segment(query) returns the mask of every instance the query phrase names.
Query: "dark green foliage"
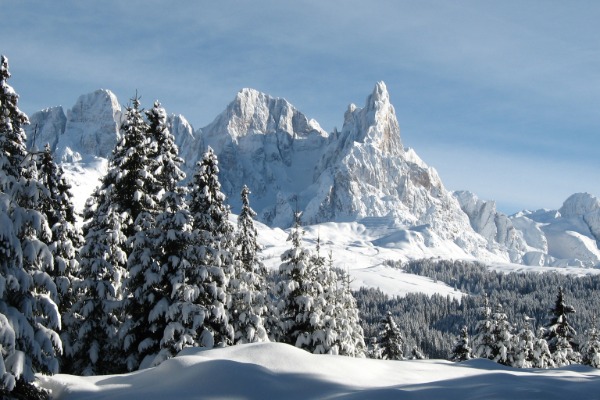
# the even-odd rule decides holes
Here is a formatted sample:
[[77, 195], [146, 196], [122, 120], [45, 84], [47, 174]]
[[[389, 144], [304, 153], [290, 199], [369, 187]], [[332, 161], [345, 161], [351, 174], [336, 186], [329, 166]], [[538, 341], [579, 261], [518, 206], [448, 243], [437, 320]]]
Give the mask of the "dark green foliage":
[[403, 348], [404, 346], [404, 340], [401, 332], [394, 320], [394, 319], [390, 311], [380, 320], [379, 331], [379, 335], [377, 341], [379, 352], [378, 358], [393, 360], [402, 360], [404, 352]]
[[[469, 295], [459, 300], [446, 296], [437, 295], [429, 296], [417, 293], [409, 294], [404, 297], [391, 297], [376, 289], [362, 288], [355, 293], [366, 338], [376, 336], [378, 322], [387, 311], [391, 311], [402, 331], [406, 341], [405, 351], [416, 345], [430, 358], [448, 358], [453, 348], [456, 333], [466, 324], [470, 334], [474, 334], [474, 328], [480, 317], [478, 310], [481, 306], [481, 296], [488, 292], [492, 304], [502, 304], [509, 322], [521, 321], [524, 315], [528, 315], [534, 332], [546, 323], [549, 307], [555, 303], [557, 286], [569, 288], [569, 302], [579, 312], [573, 316], [573, 324], [580, 333], [590, 328], [596, 310], [600, 309], [600, 276], [593, 274], [582, 276], [567, 275], [550, 272], [541, 274], [535, 273], [504, 273], [493, 271], [480, 262], [426, 259], [407, 262], [388, 262], [391, 267], [403, 269], [407, 272], [432, 278], [457, 288], [461, 292]], [[575, 341], [583, 342], [582, 338], [575, 337]]]

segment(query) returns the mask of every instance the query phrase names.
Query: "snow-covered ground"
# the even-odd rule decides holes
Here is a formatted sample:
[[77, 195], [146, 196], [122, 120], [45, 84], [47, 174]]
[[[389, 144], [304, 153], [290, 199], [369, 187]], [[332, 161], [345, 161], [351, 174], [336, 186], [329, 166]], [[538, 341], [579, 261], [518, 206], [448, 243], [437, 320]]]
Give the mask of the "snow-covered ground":
[[479, 359], [457, 364], [442, 360], [396, 361], [360, 359], [339, 356], [315, 355], [285, 344], [269, 343], [244, 345], [212, 350], [186, 349], [178, 356], [154, 368], [123, 375], [86, 377], [63, 375], [41, 378], [40, 385], [51, 390], [55, 400], [110, 400], [219, 399], [284, 399], [288, 400], [327, 399], [446, 399], [450, 400], [487, 399], [591, 399], [598, 398], [600, 391], [600, 370], [579, 366], [547, 370], [517, 369], [505, 367], [488, 360]]

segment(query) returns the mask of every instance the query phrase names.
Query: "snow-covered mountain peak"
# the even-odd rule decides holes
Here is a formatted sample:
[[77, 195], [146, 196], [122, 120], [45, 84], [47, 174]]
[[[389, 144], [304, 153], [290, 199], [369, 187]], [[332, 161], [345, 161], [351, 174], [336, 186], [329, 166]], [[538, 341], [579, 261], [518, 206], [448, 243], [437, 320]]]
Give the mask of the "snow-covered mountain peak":
[[108, 158], [118, 139], [120, 125], [123, 117], [122, 110], [117, 98], [110, 90], [100, 89], [93, 92], [80, 96], [75, 104], [67, 113], [67, 121], [63, 135], [59, 138], [55, 152], [59, 158], [65, 161], [76, 161], [86, 155]]
[[394, 155], [400, 155], [403, 151], [403, 146], [401, 142], [399, 125], [396, 116], [394, 108], [390, 102], [390, 97], [384, 82], [378, 82], [373, 91], [367, 98], [365, 107], [361, 109], [352, 104], [348, 107], [344, 117], [344, 125], [342, 129], [342, 135], [344, 143], [343, 147], [347, 148], [352, 142], [365, 143], [371, 144], [385, 154]]
[[[329, 135], [315, 121], [308, 118], [284, 99], [272, 97], [253, 89], [242, 89], [222, 113], [209, 125], [196, 131], [183, 116], [173, 114], [168, 117], [169, 128], [175, 137], [189, 175], [207, 147], [211, 146], [219, 157], [222, 187], [234, 212], [240, 209], [239, 193], [244, 184], [252, 189], [252, 204], [261, 221], [272, 227], [289, 227], [294, 221], [294, 210], [302, 210], [305, 224], [346, 223], [369, 232], [369, 244], [408, 253], [417, 248], [420, 255], [472, 256], [485, 260], [501, 260], [539, 266], [600, 266], [600, 200], [588, 194], [576, 194], [567, 199], [560, 210], [542, 210], [520, 213], [509, 217], [497, 211], [495, 202], [481, 200], [469, 192], [448, 193], [436, 171], [422, 160], [412, 148], [403, 149], [398, 122], [385, 83], [379, 81], [361, 109], [352, 103], [345, 112], [343, 130]], [[79, 209], [106, 169], [107, 159], [120, 135], [119, 130], [123, 117], [120, 105], [113, 93], [107, 90], [99, 90], [82, 96], [66, 114], [60, 106], [34, 113], [26, 129], [30, 147], [41, 148], [49, 142], [76, 187]]]
[[600, 200], [594, 196], [588, 193], [576, 193], [567, 198], [559, 210], [560, 214], [564, 217], [569, 218], [567, 217], [579, 216], [594, 212], [600, 211]]
[[237, 94], [235, 98], [219, 116], [208, 126], [201, 130], [210, 136], [220, 136], [227, 135], [235, 142], [246, 135], [259, 134], [265, 135], [279, 132], [287, 134], [292, 138], [303, 138], [315, 133], [325, 138], [329, 135], [313, 120], [308, 118], [294, 107], [286, 100], [282, 98], [275, 98], [254, 89], [244, 88]]

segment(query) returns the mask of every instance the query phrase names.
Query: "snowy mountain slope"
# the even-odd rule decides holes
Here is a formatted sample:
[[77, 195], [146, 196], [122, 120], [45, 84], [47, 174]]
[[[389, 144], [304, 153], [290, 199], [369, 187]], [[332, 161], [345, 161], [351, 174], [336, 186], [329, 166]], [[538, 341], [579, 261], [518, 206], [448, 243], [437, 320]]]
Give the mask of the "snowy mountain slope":
[[189, 348], [157, 367], [124, 375], [79, 377], [69, 375], [39, 376], [41, 386], [51, 390], [54, 400], [107, 399], [115, 400], [124, 399], [196, 399], [200, 398], [221, 399], [370, 399], [446, 399], [450, 400], [489, 399], [541, 399], [548, 400], [575, 397], [586, 399], [596, 398], [600, 388], [600, 371], [589, 367], [573, 366], [548, 370], [513, 369], [482, 358], [459, 363], [438, 360], [389, 361], [326, 355], [315, 355], [288, 345], [276, 343], [242, 345], [210, 350]]
[[[536, 266], [595, 266], [599, 264], [600, 208], [598, 199], [590, 195], [574, 195], [557, 211], [523, 212], [510, 217], [498, 212], [494, 202], [482, 201], [469, 192], [450, 192], [446, 190], [437, 172], [422, 161], [413, 149], [403, 147], [395, 111], [384, 83], [379, 82], [362, 108], [351, 104], [345, 112], [343, 130], [328, 133], [284, 99], [275, 98], [251, 89], [243, 89], [219, 116], [208, 126], [196, 131], [182, 115], [170, 115], [168, 121], [186, 164], [186, 171], [190, 176], [196, 162], [209, 145], [219, 155], [221, 184], [234, 211], [239, 207], [239, 192], [245, 183], [252, 189], [251, 201], [261, 220], [272, 227], [288, 227], [292, 223], [294, 209], [302, 210], [304, 224], [336, 223], [339, 229], [345, 223], [378, 233], [371, 241], [345, 246], [349, 251], [364, 245], [364, 255], [373, 249], [389, 258], [447, 257], [454, 258], [475, 258], [489, 262], [510, 262]], [[75, 184], [80, 210], [106, 167], [106, 158], [118, 138], [122, 112], [117, 99], [109, 90], [99, 90], [80, 97], [66, 115], [60, 106], [33, 114], [28, 131], [29, 140], [39, 148], [49, 142]], [[365, 262], [369, 267], [380, 264], [381, 258], [375, 257], [378, 262]], [[347, 242], [337, 234], [335, 240]]]

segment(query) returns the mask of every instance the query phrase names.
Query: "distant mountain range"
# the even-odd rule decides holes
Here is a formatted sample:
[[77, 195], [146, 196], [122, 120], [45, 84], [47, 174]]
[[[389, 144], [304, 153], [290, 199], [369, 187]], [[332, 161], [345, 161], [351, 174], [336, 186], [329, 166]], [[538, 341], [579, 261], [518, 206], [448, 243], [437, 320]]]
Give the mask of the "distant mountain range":
[[[219, 157], [221, 183], [234, 212], [238, 210], [241, 187], [246, 183], [253, 192], [252, 203], [260, 221], [272, 227], [290, 227], [295, 209], [303, 211], [303, 223], [312, 225], [330, 222], [359, 224], [384, 236], [374, 239], [375, 245], [402, 250], [415, 247], [433, 250], [447, 247], [454, 256], [472, 257], [486, 261], [507, 262], [536, 266], [581, 267], [600, 267], [600, 200], [589, 194], [575, 194], [567, 199], [559, 210], [524, 211], [511, 216], [497, 212], [494, 201], [482, 201], [469, 191], [451, 192], [446, 190], [437, 172], [422, 161], [413, 149], [403, 148], [398, 122], [385, 85], [379, 81], [361, 109], [352, 103], [345, 112], [342, 130], [328, 133], [314, 120], [308, 118], [284, 99], [271, 97], [252, 89], [242, 89], [223, 112], [209, 125], [196, 131], [182, 115], [169, 115], [169, 122], [189, 174], [207, 147], [212, 147]], [[106, 167], [106, 161], [118, 138], [123, 111], [118, 99], [107, 89], [80, 96], [72, 108], [65, 113], [62, 107], [54, 107], [32, 114], [27, 131], [29, 146], [38, 148], [48, 143], [75, 183], [79, 207], [90, 193]]]

